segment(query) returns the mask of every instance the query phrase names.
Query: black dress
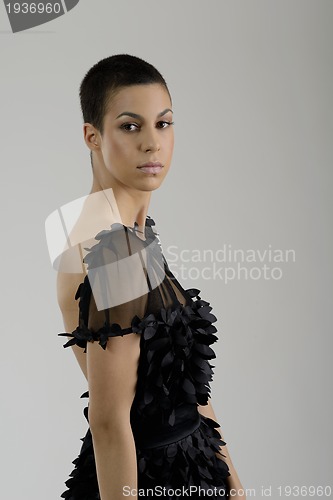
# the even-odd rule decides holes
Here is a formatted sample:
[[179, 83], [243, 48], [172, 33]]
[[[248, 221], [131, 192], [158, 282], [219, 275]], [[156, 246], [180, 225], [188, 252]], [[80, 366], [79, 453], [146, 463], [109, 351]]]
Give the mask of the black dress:
[[[208, 362], [216, 356], [210, 345], [217, 341], [216, 328], [213, 324], [216, 319], [208, 302], [200, 298], [200, 290], [193, 288], [184, 290], [171, 272], [164, 256], [157, 232], [153, 230], [154, 220], [147, 215], [145, 226], [145, 239], [141, 238], [136, 222], [134, 228], [112, 223], [110, 229], [99, 232], [95, 237], [98, 242], [90, 248], [83, 260], [87, 266], [87, 274], [77, 290], [75, 297], [79, 302], [79, 324], [72, 333], [61, 333], [57, 335], [72, 337], [63, 347], [68, 347], [76, 344], [86, 352], [87, 342], [97, 341], [104, 350], [110, 337], [129, 334], [140, 334], [140, 355], [136, 391], [131, 410], [131, 425], [136, 446], [138, 479], [138, 499], [145, 489], [146, 498], [154, 498], [152, 491], [159, 492], [155, 498], [202, 498], [205, 494], [208, 498], [221, 500], [229, 498], [226, 478], [231, 475], [220, 448], [225, 445], [218, 431], [219, 423], [200, 414], [197, 405], [206, 405], [210, 396], [210, 383], [214, 366]], [[91, 432], [89, 426], [78, 456], [72, 463], [76, 466], [65, 483], [68, 489], [60, 496], [68, 500], [100, 500]], [[120, 268], [128, 270], [129, 256], [136, 262], [129, 274], [132, 283], [140, 281], [138, 261], [148, 292], [137, 294], [129, 300], [116, 302], [114, 292], [126, 271], [119, 272]], [[89, 403], [84, 409], [84, 415], [89, 425]], [[111, 278], [113, 299], [107, 290]], [[80, 398], [89, 398], [88, 390]]]

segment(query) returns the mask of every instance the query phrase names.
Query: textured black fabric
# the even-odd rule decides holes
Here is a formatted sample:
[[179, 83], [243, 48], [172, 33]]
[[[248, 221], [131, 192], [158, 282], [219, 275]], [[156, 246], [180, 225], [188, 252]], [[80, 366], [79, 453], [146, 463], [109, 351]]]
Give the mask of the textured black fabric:
[[[215, 489], [215, 494], [207, 493], [207, 499], [229, 499], [226, 479], [230, 474], [221, 449], [225, 444], [218, 431], [219, 423], [200, 414], [197, 405], [206, 405], [210, 396], [210, 382], [213, 376], [213, 366], [208, 362], [216, 357], [210, 345], [217, 341], [215, 322], [217, 318], [211, 313], [212, 307], [200, 297], [200, 290], [193, 288], [184, 290], [171, 272], [162, 251], [157, 232], [153, 232], [154, 220], [148, 216], [146, 220], [146, 239], [141, 239], [133, 228], [123, 227], [126, 237], [120, 232], [103, 231], [95, 237], [100, 242], [94, 246], [83, 260], [89, 266], [87, 275], [74, 296], [79, 302], [79, 325], [72, 333], [61, 333], [57, 335], [70, 337], [64, 347], [76, 344], [86, 352], [87, 342], [97, 341], [104, 350], [109, 337], [130, 334], [140, 334], [140, 354], [136, 392], [131, 409], [131, 424], [136, 446], [138, 474], [138, 489], [164, 487], [168, 490], [179, 488], [201, 487], [201, 495], [193, 492], [185, 498], [204, 498], [203, 490]], [[146, 275], [149, 290], [146, 296], [116, 306], [98, 310], [95, 303], [88, 271], [105, 263], [106, 259], [115, 260], [145, 249], [149, 246], [146, 265], [151, 268]], [[68, 500], [100, 500], [91, 432], [88, 426], [79, 455], [72, 463], [76, 466], [65, 483], [68, 489], [60, 496]], [[161, 280], [158, 286], [151, 286], [152, 269]], [[89, 402], [83, 411], [89, 425]], [[160, 495], [166, 499], [183, 497]], [[81, 397], [89, 397], [88, 390]], [[146, 498], [154, 498], [151, 493]]]

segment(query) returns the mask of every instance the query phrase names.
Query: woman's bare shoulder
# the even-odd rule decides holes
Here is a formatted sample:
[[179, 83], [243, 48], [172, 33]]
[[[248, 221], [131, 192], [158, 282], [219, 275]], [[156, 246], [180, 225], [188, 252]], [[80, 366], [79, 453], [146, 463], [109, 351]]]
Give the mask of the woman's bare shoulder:
[[95, 236], [102, 230], [109, 229], [113, 223], [120, 221], [120, 215], [114, 207], [110, 211], [110, 205], [103, 194], [95, 193], [94, 196], [87, 197], [82, 211], [71, 230], [68, 237], [66, 248], [59, 258], [57, 277], [57, 296], [59, 305], [62, 311], [77, 309], [78, 304], [75, 299], [75, 295], [79, 285], [83, 282], [87, 272], [87, 266], [83, 264], [88, 248], [97, 243]]

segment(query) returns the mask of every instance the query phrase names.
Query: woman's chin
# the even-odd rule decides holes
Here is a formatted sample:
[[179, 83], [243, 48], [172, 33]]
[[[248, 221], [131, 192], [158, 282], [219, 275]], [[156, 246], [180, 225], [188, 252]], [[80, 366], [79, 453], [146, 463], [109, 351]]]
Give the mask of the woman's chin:
[[165, 176], [154, 175], [150, 175], [140, 180], [135, 183], [135, 187], [140, 190], [147, 191], [152, 191], [159, 188], [163, 182], [165, 177]]

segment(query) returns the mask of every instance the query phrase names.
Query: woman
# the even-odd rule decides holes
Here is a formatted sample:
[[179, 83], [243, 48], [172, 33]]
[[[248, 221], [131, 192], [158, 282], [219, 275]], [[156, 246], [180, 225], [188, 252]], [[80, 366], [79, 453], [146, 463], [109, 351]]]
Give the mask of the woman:
[[210, 311], [209, 303], [202, 300], [197, 289], [184, 290], [171, 272], [165, 259], [153, 219], [148, 214], [151, 192], [160, 187], [170, 167], [174, 143], [172, 102], [165, 80], [153, 66], [139, 58], [122, 53], [102, 60], [90, 69], [81, 83], [80, 94], [84, 125], [84, 139], [92, 154], [93, 186], [69, 239], [80, 248], [83, 263], [82, 272], [63, 270], [60, 265], [57, 280], [58, 300], [67, 333], [58, 334], [71, 338], [63, 347], [72, 346], [90, 389], [81, 396], [90, 398], [84, 411], [89, 427], [70, 479], [66, 483], [68, 489], [60, 496], [69, 500], [119, 500], [127, 496], [136, 499], [144, 494], [147, 498], [202, 497], [206, 491], [210, 498], [229, 498], [231, 487], [238, 491], [232, 492], [232, 498], [243, 499], [240, 482], [218, 427], [209, 394], [213, 371], [209, 361], [216, 356], [209, 345], [217, 340], [213, 323], [216, 319]]

